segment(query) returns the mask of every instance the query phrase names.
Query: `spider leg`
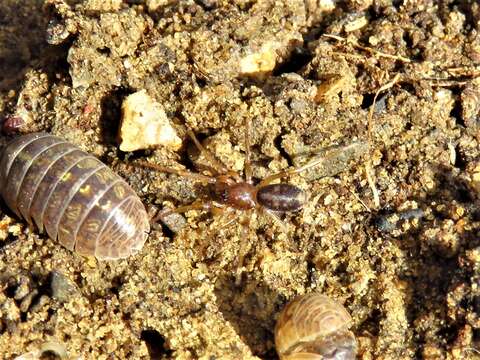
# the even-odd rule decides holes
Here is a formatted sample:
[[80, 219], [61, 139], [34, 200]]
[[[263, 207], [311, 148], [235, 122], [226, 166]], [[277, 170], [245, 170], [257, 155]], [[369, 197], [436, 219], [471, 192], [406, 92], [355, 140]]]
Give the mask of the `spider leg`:
[[271, 175], [262, 180], [257, 187], [261, 187], [267, 185], [271, 183], [277, 179], [283, 178], [294, 174], [298, 174], [311, 168], [312, 168], [325, 161], [325, 159], [321, 157], [317, 157], [319, 158], [315, 158], [309, 162], [302, 166], [289, 168], [287, 169]]
[[133, 165], [151, 169], [161, 172], [164, 172], [178, 175], [184, 177], [189, 178], [193, 180], [213, 184], [218, 180], [214, 177], [188, 171], [189, 170], [177, 169], [163, 166], [147, 162], [140, 161], [136, 161]]
[[190, 204], [182, 206], [172, 209], [170, 208], [159, 211], [151, 220], [151, 222], [156, 222], [173, 213], [184, 213], [190, 211], [190, 210], [217, 211], [220, 206], [216, 203], [209, 201], [198, 200]]
[[250, 229], [251, 210], [246, 212], [244, 217], [245, 221], [242, 225], [242, 229], [240, 239], [238, 259], [237, 267], [236, 272], [236, 278], [235, 283], [237, 287], [241, 284], [243, 269], [243, 265], [245, 256], [248, 252], [249, 239]]
[[251, 165], [250, 144], [250, 139], [251, 123], [250, 119], [247, 115], [245, 118], [245, 167], [244, 165], [246, 182], [250, 184], [252, 183], [252, 169]]
[[204, 154], [207, 159], [214, 165], [214, 170], [216, 171], [216, 175], [223, 174], [228, 174], [233, 176], [237, 181], [242, 179], [237, 172], [228, 169], [225, 164], [216, 158], [214, 154], [206, 149], [200, 142], [193, 131], [187, 126], [187, 133], [190, 137], [200, 152]]
[[227, 215], [225, 216], [226, 220], [226, 221], [221, 223], [218, 228], [218, 232], [219, 231], [223, 229], [226, 228], [236, 221], [240, 216], [240, 213], [231, 208], [227, 208]]
[[262, 211], [271, 218], [278, 227], [285, 233], [289, 232], [286, 225], [275, 212], [263, 207], [261, 207]]

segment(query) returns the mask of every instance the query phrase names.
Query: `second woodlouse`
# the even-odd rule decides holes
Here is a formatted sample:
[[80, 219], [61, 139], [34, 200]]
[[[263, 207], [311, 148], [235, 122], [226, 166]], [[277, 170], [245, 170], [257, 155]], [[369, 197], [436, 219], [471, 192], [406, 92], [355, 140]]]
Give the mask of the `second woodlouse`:
[[277, 351], [281, 360], [323, 360], [354, 360], [357, 352], [357, 343], [354, 335], [349, 329], [352, 324], [351, 316], [341, 304], [324, 295], [317, 293], [310, 293], [296, 298], [283, 309], [277, 321], [275, 329], [275, 342]]
[[16, 138], [3, 149], [0, 161], [0, 192], [7, 206], [17, 215], [24, 218], [30, 225], [36, 224], [40, 231], [46, 230], [50, 238], [57, 241], [65, 247], [82, 255], [91, 256], [104, 260], [124, 258], [137, 252], [143, 247], [150, 229], [149, 218], [144, 206], [132, 188], [119, 176], [95, 157], [58, 137], [44, 133], [33, 133]]

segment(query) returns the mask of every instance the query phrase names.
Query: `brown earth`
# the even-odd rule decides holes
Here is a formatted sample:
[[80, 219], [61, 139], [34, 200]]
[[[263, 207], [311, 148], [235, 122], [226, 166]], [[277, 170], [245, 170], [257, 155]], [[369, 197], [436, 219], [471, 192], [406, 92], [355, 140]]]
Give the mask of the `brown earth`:
[[[329, 6], [328, 1], [114, 0], [4, 0], [0, 2], [0, 118], [7, 123], [13, 117], [22, 118], [21, 132], [47, 131], [65, 138], [94, 154], [129, 181], [147, 206], [180, 206], [206, 195], [205, 188], [183, 178], [128, 166], [134, 158], [193, 169], [198, 163], [192, 155], [185, 131], [188, 124], [218, 157], [237, 170], [244, 169], [244, 119], [252, 121], [251, 139], [254, 176], [258, 180], [289, 165], [300, 164], [312, 158], [326, 158], [317, 168], [287, 180], [308, 192], [309, 200], [301, 212], [284, 216], [287, 233], [259, 213], [251, 220], [243, 282], [235, 287], [235, 274], [242, 224], [221, 228], [222, 219], [193, 211], [186, 214], [187, 225], [176, 234], [158, 224], [152, 232], [142, 252], [126, 260], [105, 263], [79, 257], [24, 224], [2, 204], [0, 226], [0, 347], [3, 358], [9, 359], [50, 346], [64, 347], [71, 358], [99, 359], [200, 358], [209, 359], [276, 358], [272, 331], [280, 309], [295, 295], [317, 290], [342, 302], [352, 315], [361, 359], [480, 359], [480, 146], [480, 7], [475, 0], [416, 1], [348, 0]], [[116, 141], [122, 99], [141, 88], [162, 105], [185, 144], [179, 152], [161, 148], [122, 154]], [[369, 134], [368, 116], [376, 91], [388, 84], [376, 100]], [[369, 168], [374, 188], [367, 180]]]

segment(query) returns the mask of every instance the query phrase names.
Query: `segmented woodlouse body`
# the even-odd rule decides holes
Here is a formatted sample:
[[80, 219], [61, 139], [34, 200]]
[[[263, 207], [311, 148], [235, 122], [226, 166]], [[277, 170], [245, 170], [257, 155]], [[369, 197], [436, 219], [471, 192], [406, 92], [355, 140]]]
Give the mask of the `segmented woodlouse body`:
[[0, 161], [0, 192], [7, 206], [20, 217], [24, 218], [30, 225], [36, 224], [41, 232], [44, 228], [51, 239], [56, 240], [65, 247], [82, 255], [91, 255], [103, 260], [124, 258], [137, 252], [143, 247], [150, 229], [149, 218], [142, 203], [134, 191], [124, 180], [96, 158], [58, 137], [43, 133], [33, 133], [16, 138], [3, 149]]
[[326, 360], [354, 360], [357, 352], [357, 344], [353, 333], [348, 330], [352, 322], [350, 315], [343, 306], [326, 296], [318, 293], [310, 293], [296, 298], [287, 305], [279, 316], [275, 330], [275, 340], [277, 352], [282, 360]]

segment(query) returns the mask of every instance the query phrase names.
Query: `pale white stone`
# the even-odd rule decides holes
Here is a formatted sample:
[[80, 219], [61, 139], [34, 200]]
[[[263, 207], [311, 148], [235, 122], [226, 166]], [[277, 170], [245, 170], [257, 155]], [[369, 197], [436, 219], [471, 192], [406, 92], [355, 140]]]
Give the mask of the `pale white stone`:
[[240, 61], [240, 74], [257, 74], [266, 73], [272, 71], [275, 67], [277, 60], [276, 47], [273, 41], [265, 44], [256, 52], [250, 54], [244, 57]]
[[161, 145], [169, 147], [175, 150], [179, 149], [182, 145], [182, 141], [177, 135], [175, 130], [171, 125], [162, 105], [156, 102], [149, 96], [144, 89], [128, 96], [123, 102], [122, 107], [122, 120], [119, 132], [120, 146], [120, 151], [132, 151], [154, 147]]

